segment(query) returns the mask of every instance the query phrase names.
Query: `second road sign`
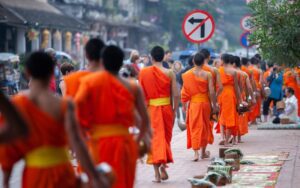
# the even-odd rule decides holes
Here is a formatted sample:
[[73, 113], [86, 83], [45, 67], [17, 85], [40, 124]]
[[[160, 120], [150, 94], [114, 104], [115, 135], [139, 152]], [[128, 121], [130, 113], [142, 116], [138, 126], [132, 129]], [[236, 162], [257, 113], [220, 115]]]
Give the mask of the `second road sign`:
[[211, 38], [214, 32], [215, 28], [215, 23], [213, 17], [208, 13], [202, 10], [195, 10], [186, 15], [182, 24], [182, 30], [185, 36], [190, 42], [197, 43], [201, 43], [205, 42]]

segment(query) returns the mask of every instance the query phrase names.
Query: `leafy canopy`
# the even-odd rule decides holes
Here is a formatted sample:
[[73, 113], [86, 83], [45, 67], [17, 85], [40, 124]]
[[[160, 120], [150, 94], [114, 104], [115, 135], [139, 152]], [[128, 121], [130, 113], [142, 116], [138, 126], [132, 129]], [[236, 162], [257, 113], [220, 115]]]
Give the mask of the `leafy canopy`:
[[259, 50], [265, 58], [275, 63], [282, 64], [289, 66], [294, 66], [300, 62], [300, 20], [299, 22], [300, 14], [300, 0], [253, 0], [249, 5], [253, 13], [252, 21], [254, 28], [252, 33], [250, 36], [250, 40], [252, 43], [257, 45]]

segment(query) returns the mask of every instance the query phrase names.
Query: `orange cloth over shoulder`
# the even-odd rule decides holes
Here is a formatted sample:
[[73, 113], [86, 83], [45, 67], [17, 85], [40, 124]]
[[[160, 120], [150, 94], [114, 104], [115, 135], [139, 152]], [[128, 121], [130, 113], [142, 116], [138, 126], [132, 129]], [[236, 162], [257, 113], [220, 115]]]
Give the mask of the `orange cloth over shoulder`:
[[238, 115], [236, 110], [237, 100], [235, 93], [234, 86], [234, 77], [225, 73], [224, 67], [220, 67], [219, 72], [220, 70], [220, 75], [223, 86], [223, 90], [220, 96], [219, 95], [220, 112], [220, 116], [219, 120], [220, 124], [230, 129], [236, 129], [237, 125], [237, 122], [236, 122]]
[[106, 162], [112, 166], [116, 174], [116, 183], [112, 188], [133, 188], [135, 174], [137, 155], [137, 145], [132, 136], [128, 132], [128, 128], [134, 124], [134, 117], [135, 99], [133, 93], [134, 85], [130, 88], [125, 87], [115, 76], [106, 71], [102, 71], [84, 77], [81, 81], [80, 87], [76, 95], [75, 99], [79, 112], [88, 109], [89, 118], [79, 116], [80, 119], [85, 119], [87, 124], [90, 129], [91, 140], [90, 140], [93, 158], [96, 164], [103, 162]]
[[[1, 148], [1, 149], [5, 151], [5, 155], [1, 157], [1, 165], [3, 170], [10, 170], [15, 162], [21, 159], [25, 159], [25, 168], [23, 172], [22, 183], [22, 188], [70, 188], [79, 187], [80, 185], [76, 177], [72, 166], [69, 161], [67, 146], [68, 146], [66, 133], [64, 127], [64, 118], [66, 103], [62, 101], [62, 112], [61, 119], [57, 120], [50, 116], [50, 115], [43, 111], [25, 96], [21, 94], [13, 97], [13, 102], [17, 107], [25, 120], [28, 122], [29, 130], [29, 135], [25, 138], [21, 138]], [[53, 155], [50, 158], [54, 159], [55, 164], [50, 160], [48, 154], [31, 156], [36, 152], [46, 148], [46, 152], [47, 154], [49, 148], [56, 148], [55, 151], [58, 149], [61, 152], [49, 152]], [[42, 164], [36, 164], [37, 162]]]
[[148, 159], [148, 163], [154, 164], [167, 163], [173, 162], [171, 147], [172, 132], [174, 121], [174, 116], [171, 104], [159, 105], [150, 105], [151, 100], [159, 100], [162, 98], [171, 98], [171, 78], [163, 72], [159, 68], [154, 66], [150, 66], [141, 70], [139, 77], [139, 80], [144, 92], [146, 100], [148, 104], [148, 110], [150, 117], [151, 122], [151, 126], [153, 131], [151, 154]]
[[187, 149], [193, 148], [191, 149], [198, 150], [202, 148], [202, 147], [206, 147], [209, 142], [209, 140], [212, 136], [212, 129], [210, 119], [210, 115], [211, 107], [209, 97], [208, 95], [209, 91], [208, 85], [208, 81], [196, 76], [193, 71], [189, 71], [182, 75], [183, 81], [183, 86], [181, 92], [181, 101], [185, 103], [190, 101], [188, 110], [187, 129]]
[[72, 73], [64, 77], [64, 79], [66, 90], [66, 96], [75, 97], [78, 90], [79, 89], [80, 81], [84, 76], [86, 76], [92, 72], [86, 71], [78, 71], [73, 73]]

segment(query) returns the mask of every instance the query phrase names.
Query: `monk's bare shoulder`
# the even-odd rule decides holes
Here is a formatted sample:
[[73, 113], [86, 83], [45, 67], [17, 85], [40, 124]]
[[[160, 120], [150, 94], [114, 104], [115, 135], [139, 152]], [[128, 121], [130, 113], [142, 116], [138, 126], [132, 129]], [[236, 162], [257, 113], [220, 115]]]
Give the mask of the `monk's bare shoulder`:
[[205, 72], [206, 78], [208, 80], [212, 79], [212, 74], [209, 72]]

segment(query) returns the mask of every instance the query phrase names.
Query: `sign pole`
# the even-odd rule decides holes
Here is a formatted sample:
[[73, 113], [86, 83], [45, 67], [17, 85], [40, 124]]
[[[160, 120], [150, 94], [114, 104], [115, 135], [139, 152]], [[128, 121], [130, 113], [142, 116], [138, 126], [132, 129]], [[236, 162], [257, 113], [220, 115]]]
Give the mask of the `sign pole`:
[[199, 53], [200, 50], [200, 43], [197, 43], [197, 47]]
[[245, 48], [247, 49], [247, 57], [249, 60], [249, 47]]

